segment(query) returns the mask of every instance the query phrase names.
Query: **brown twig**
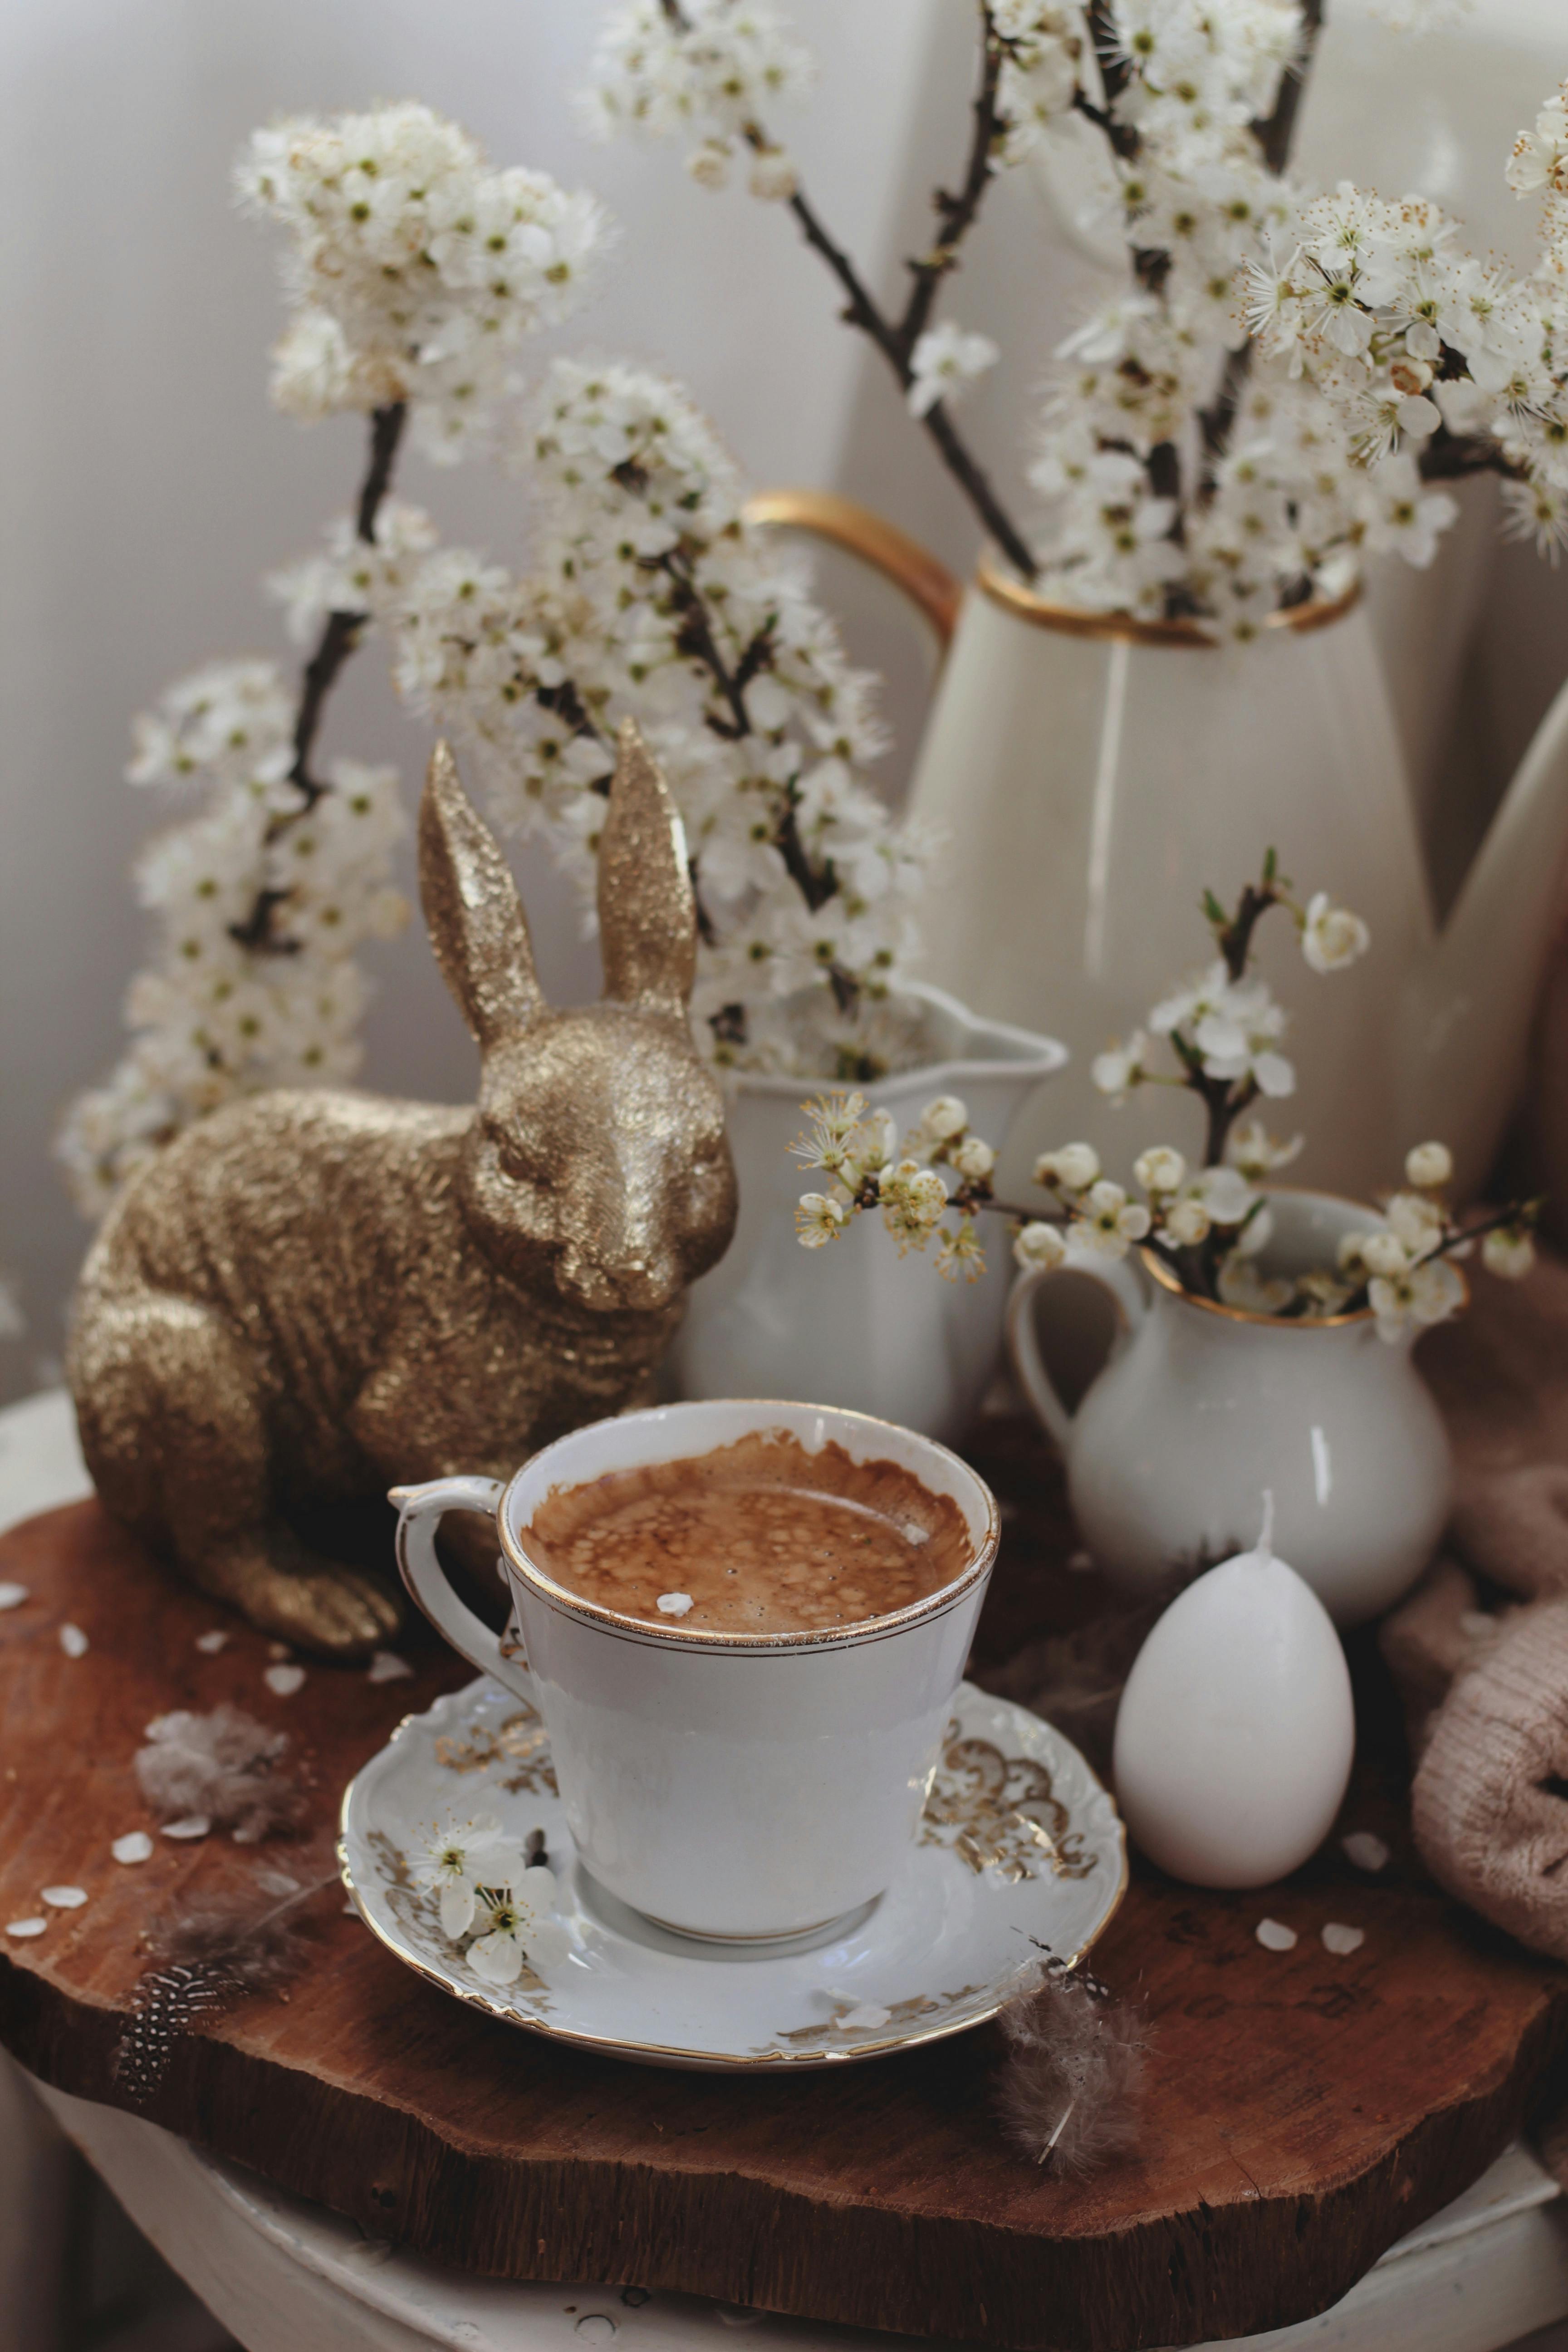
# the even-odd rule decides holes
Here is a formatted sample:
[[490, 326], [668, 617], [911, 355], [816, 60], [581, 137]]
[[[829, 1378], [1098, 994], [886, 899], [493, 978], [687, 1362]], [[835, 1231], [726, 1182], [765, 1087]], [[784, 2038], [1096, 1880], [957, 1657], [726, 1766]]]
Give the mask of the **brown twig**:
[[[267, 843], [273, 844], [313, 808], [330, 787], [310, 774], [310, 761], [327, 699], [343, 667], [359, 645], [366, 614], [335, 609], [327, 614], [318, 643], [303, 671], [293, 739], [294, 758], [287, 780], [300, 794], [300, 807], [275, 815], [268, 829]], [[372, 413], [369, 459], [355, 507], [356, 536], [362, 542], [374, 543], [378, 515], [390, 487], [406, 415], [405, 403], [380, 406]], [[290, 894], [285, 889], [260, 887], [246, 918], [230, 926], [230, 936], [249, 953], [286, 954], [297, 952], [299, 943], [276, 930], [276, 920]]]
[[[910, 357], [927, 325], [942, 279], [958, 266], [959, 247], [978, 217], [987, 186], [995, 173], [994, 151], [1001, 132], [995, 95], [1004, 54], [985, 0], [979, 0], [982, 39], [981, 79], [973, 103], [973, 125], [964, 176], [956, 193], [938, 188], [931, 198], [939, 219], [939, 240], [928, 254], [907, 262], [913, 279], [903, 312], [896, 320], [887, 316], [868, 289], [854, 261], [831, 235], [803, 188], [797, 187], [786, 202], [805, 239], [837, 279], [846, 298], [841, 318], [872, 341], [906, 394], [914, 381]], [[1026, 579], [1037, 575], [1037, 561], [940, 401], [918, 420], [985, 528], [1010, 562]], [[774, 143], [760, 122], [745, 123], [742, 135], [755, 153], [773, 153]], [[676, 30], [689, 32], [692, 26], [679, 0], [661, 0], [662, 14]]]

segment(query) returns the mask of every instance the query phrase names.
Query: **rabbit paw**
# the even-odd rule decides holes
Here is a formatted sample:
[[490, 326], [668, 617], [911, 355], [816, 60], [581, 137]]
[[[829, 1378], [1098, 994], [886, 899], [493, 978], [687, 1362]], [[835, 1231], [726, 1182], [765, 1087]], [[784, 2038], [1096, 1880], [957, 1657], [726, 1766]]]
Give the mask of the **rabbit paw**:
[[195, 1574], [205, 1590], [236, 1608], [255, 1629], [329, 1658], [347, 1660], [365, 1655], [397, 1633], [402, 1618], [395, 1595], [370, 1577], [308, 1551], [285, 1531], [268, 1531], [209, 1550]]

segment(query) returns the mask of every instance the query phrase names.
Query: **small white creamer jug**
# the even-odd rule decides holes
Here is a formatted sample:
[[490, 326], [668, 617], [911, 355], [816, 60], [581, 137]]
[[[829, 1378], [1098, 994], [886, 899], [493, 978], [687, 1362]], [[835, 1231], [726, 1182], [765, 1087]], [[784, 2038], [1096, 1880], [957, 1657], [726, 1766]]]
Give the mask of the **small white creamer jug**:
[[[1071, 1506], [1093, 1559], [1122, 1587], [1157, 1586], [1183, 1567], [1196, 1569], [1247, 1549], [1266, 1489], [1275, 1496], [1277, 1545], [1342, 1627], [1376, 1616], [1405, 1592], [1429, 1561], [1450, 1509], [1452, 1462], [1436, 1403], [1412, 1361], [1413, 1330], [1394, 1343], [1381, 1338], [1372, 1310], [1304, 1321], [1242, 1310], [1184, 1293], [1159, 1257], [1141, 1249], [1134, 1259], [1074, 1258], [1066, 1270], [1031, 1269], [1016, 1282], [1008, 1307], [1008, 1344], [1017, 1380], [1066, 1459]], [[1043, 1360], [1036, 1313], [1049, 1310], [1049, 1286], [1076, 1276], [1092, 1276], [1112, 1294], [1120, 1326], [1108, 1360], [1073, 1413], [1067, 1412]], [[1270, 1194], [1274, 1229], [1259, 1271], [1290, 1276], [1333, 1265], [1341, 1234], [1381, 1228], [1376, 1212], [1329, 1195], [1282, 1191]]]

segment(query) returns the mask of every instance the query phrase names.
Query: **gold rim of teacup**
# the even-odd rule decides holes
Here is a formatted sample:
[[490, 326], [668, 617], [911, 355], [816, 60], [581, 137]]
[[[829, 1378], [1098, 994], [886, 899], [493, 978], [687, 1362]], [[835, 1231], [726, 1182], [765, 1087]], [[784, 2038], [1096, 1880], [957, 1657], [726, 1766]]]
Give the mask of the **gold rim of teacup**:
[[[793, 1409], [816, 1411], [876, 1430], [886, 1430], [903, 1442], [912, 1436], [955, 1465], [976, 1486], [985, 1504], [985, 1528], [970, 1567], [938, 1591], [900, 1611], [856, 1620], [847, 1627], [750, 1634], [702, 1630], [676, 1620], [665, 1624], [608, 1608], [559, 1584], [523, 1550], [512, 1530], [510, 1506], [513, 1492], [523, 1477], [537, 1471], [548, 1454], [584, 1433], [570, 1431], [521, 1466], [508, 1484], [497, 1512], [498, 1533], [508, 1561], [543, 1601], [571, 1615], [597, 1623], [624, 1636], [747, 1654], [782, 1654], [889, 1638], [959, 1602], [993, 1564], [1000, 1540], [1000, 1515], [996, 1498], [984, 1478], [952, 1449], [922, 1433], [847, 1407], [805, 1405]], [[791, 1408], [791, 1400], [721, 1399], [690, 1401], [773, 1416]], [[701, 1458], [673, 1453], [670, 1461]], [[630, 1413], [618, 1418], [631, 1423], [644, 1416]], [[655, 1407], [648, 1414], [668, 1412], [669, 1407]], [[918, 1471], [908, 1474], [921, 1485]]]
[[[1241, 1308], [1187, 1291], [1171, 1268], [1144, 1244], [1139, 1244], [1139, 1254], [1152, 1278], [1169, 1294], [1194, 1307], [1228, 1320], [1279, 1330], [1321, 1331], [1375, 1321], [1375, 1311], [1371, 1306], [1330, 1316], [1285, 1318], [1264, 1310]], [[1306, 1187], [1258, 1187], [1268, 1200], [1304, 1200], [1331, 1205], [1376, 1221], [1380, 1229], [1386, 1229], [1385, 1213], [1373, 1205]], [[1461, 1267], [1455, 1267], [1462, 1286], [1461, 1307], [1469, 1304], [1468, 1286]]]
[[[981, 555], [975, 574], [977, 586], [994, 604], [1033, 625], [1074, 636], [1115, 640], [1152, 646], [1219, 647], [1224, 641], [1195, 618], [1144, 619], [1129, 613], [1096, 611], [1043, 596], [1009, 574], [988, 553]], [[1268, 630], [1306, 634], [1330, 625], [1350, 613], [1363, 595], [1359, 579], [1337, 597], [1311, 600], [1268, 614], [1263, 625]]]

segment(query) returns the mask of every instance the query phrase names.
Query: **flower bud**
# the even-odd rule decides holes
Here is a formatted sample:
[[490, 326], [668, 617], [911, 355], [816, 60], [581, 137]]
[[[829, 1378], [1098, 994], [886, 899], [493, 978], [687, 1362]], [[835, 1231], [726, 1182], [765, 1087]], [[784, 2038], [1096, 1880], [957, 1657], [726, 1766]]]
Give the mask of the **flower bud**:
[[922, 1113], [921, 1125], [926, 1134], [937, 1141], [943, 1141], [961, 1133], [967, 1125], [967, 1109], [962, 1099], [952, 1096], [943, 1096], [929, 1103]]
[[749, 188], [752, 196], [763, 201], [787, 201], [796, 194], [797, 176], [794, 164], [784, 151], [773, 149], [759, 154], [753, 160], [749, 179]]
[[1173, 1202], [1164, 1213], [1163, 1229], [1165, 1235], [1177, 1246], [1194, 1246], [1202, 1243], [1208, 1234], [1211, 1221], [1202, 1202], [1194, 1198], [1189, 1197]]
[[1484, 1235], [1481, 1246], [1482, 1261], [1488, 1271], [1505, 1279], [1518, 1279], [1529, 1272], [1534, 1262], [1533, 1242], [1529, 1232], [1501, 1226]]
[[1013, 1255], [1017, 1265], [1024, 1269], [1054, 1268], [1061, 1264], [1067, 1254], [1067, 1245], [1060, 1228], [1047, 1222], [1037, 1220], [1026, 1223], [1016, 1236], [1013, 1246]]
[[1415, 1147], [1407, 1154], [1405, 1169], [1407, 1182], [1422, 1191], [1447, 1185], [1451, 1180], [1453, 1172], [1452, 1156], [1447, 1147], [1439, 1141], [1430, 1141]]
[[952, 1165], [960, 1176], [969, 1182], [983, 1181], [990, 1177], [995, 1166], [995, 1151], [980, 1138], [971, 1135], [964, 1138], [952, 1155]]
[[730, 173], [731, 157], [727, 144], [717, 141], [705, 141], [686, 157], [686, 170], [698, 184], [710, 191], [721, 189], [726, 185]]
[[1070, 1192], [1080, 1191], [1094, 1183], [1100, 1174], [1100, 1163], [1095, 1149], [1088, 1143], [1077, 1142], [1041, 1155], [1035, 1163], [1034, 1180], [1037, 1184], [1060, 1187]]
[[1152, 1147], [1140, 1155], [1134, 1165], [1134, 1176], [1140, 1187], [1152, 1193], [1168, 1193], [1176, 1192], [1184, 1181], [1187, 1164], [1180, 1152], [1169, 1147]]

